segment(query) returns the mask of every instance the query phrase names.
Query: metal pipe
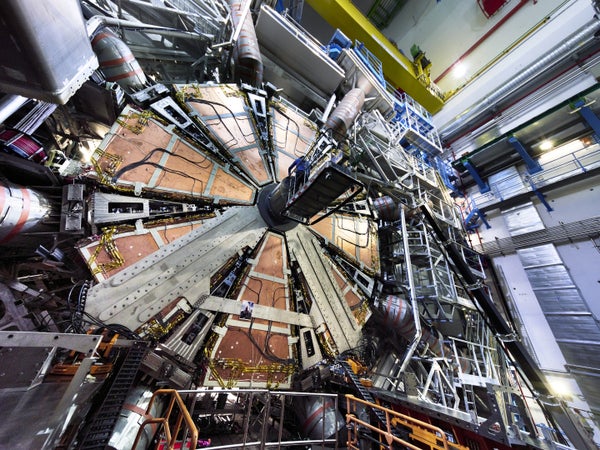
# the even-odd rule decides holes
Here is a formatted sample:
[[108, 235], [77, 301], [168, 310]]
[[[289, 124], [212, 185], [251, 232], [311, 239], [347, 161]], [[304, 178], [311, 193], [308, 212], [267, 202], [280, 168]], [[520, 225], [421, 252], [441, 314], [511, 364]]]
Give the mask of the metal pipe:
[[331, 129], [335, 139], [342, 139], [350, 128], [356, 118], [360, 112], [365, 102], [365, 91], [359, 87], [356, 87], [348, 92], [329, 116], [325, 125], [325, 129]]
[[459, 133], [469, 122], [478, 118], [492, 108], [497, 106], [498, 103], [509, 95], [529, 84], [536, 79], [536, 76], [549, 70], [568, 57], [572, 50], [578, 47], [585, 45], [595, 37], [595, 33], [600, 29], [600, 22], [596, 17], [570, 36], [562, 43], [544, 54], [535, 62], [526, 69], [502, 86], [486, 95], [481, 101], [462, 113], [453, 120], [449, 126], [443, 127], [439, 130], [440, 135], [446, 140], [450, 137]]
[[249, 12], [251, 0], [229, 0], [230, 4], [232, 23], [235, 28], [233, 39], [235, 44], [233, 56], [236, 63], [235, 67], [236, 77], [237, 81], [248, 83], [259, 88], [262, 84], [263, 78], [263, 65], [258, 42], [251, 14]]
[[400, 210], [400, 214], [402, 233], [405, 260], [407, 275], [409, 286], [410, 298], [415, 328], [415, 334], [411, 343], [407, 350], [400, 369], [401, 374], [405, 371], [422, 337], [422, 331], [418, 305], [416, 299], [416, 293], [413, 274], [408, 237], [407, 233], [405, 209], [401, 206]]
[[88, 36], [92, 36], [94, 32], [104, 25], [111, 26], [116, 26], [128, 29], [133, 29], [146, 32], [174, 38], [194, 39], [195, 40], [208, 38], [206, 36], [196, 33], [182, 31], [175, 29], [122, 19], [97, 15], [89, 18], [86, 25]]
[[8, 94], [0, 99], [0, 123], [4, 123], [8, 118], [18, 110], [26, 103], [31, 99], [18, 95]]

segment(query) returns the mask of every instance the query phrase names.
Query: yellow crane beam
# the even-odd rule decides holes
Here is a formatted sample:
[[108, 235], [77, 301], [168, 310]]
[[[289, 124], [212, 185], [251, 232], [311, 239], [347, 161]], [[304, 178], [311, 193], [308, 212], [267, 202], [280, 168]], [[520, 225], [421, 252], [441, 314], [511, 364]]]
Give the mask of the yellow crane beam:
[[361, 41], [370, 52], [374, 54], [382, 63], [384, 75], [391, 85], [404, 91], [419, 103], [432, 114], [440, 110], [445, 102], [431, 91], [418, 79], [418, 75], [411, 61], [406, 57], [354, 6], [350, 0], [307, 0], [308, 4], [333, 27], [340, 29], [349, 39]]

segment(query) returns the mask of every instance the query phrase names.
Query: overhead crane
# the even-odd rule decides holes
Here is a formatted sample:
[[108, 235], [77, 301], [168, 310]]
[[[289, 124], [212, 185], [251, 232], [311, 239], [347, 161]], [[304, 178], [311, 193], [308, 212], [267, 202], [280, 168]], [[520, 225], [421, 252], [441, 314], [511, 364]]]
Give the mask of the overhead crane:
[[308, 4], [332, 26], [339, 29], [351, 39], [360, 41], [381, 61], [385, 76], [393, 88], [407, 93], [433, 115], [442, 108], [444, 101], [442, 97], [431, 84], [419, 79], [419, 72], [413, 63], [396, 48], [362, 13], [350, 0], [307, 0]]

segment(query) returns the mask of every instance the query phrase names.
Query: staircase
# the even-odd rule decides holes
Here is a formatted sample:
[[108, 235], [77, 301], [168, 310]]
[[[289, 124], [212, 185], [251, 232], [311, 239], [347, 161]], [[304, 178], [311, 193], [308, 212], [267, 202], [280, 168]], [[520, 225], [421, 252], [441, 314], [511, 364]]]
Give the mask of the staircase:
[[[346, 361], [340, 361], [339, 364], [345, 371], [349, 380], [351, 381], [354, 387], [358, 392], [361, 399], [371, 404], [375, 404], [375, 400], [365, 386], [363, 386], [359, 379], [353, 371], [350, 366]], [[385, 413], [379, 409], [371, 408], [372, 411], [377, 418], [381, 425], [381, 428], [385, 429], [387, 426], [387, 422]]]

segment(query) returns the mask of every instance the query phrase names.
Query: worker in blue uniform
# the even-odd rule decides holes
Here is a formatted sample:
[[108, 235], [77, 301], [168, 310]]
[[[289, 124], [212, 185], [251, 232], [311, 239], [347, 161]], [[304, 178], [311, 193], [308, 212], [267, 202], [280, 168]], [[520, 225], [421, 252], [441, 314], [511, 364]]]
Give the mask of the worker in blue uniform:
[[310, 171], [310, 164], [304, 155], [296, 159], [288, 168], [288, 176], [292, 176], [292, 170], [294, 173], [294, 180], [295, 190], [301, 186], [308, 179]]

